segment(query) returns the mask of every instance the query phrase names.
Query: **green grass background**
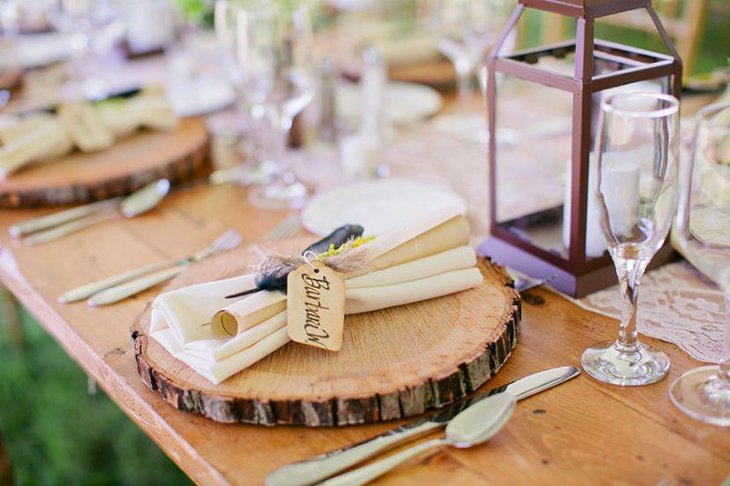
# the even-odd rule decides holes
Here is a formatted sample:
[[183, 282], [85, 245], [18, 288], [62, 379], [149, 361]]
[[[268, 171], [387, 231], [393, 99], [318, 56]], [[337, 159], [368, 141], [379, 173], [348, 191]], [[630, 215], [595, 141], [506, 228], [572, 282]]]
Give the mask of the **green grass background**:
[[[100, 389], [94, 396], [87, 394], [87, 376], [27, 314], [22, 313], [22, 324], [27, 341], [25, 349], [10, 349], [4, 326], [0, 325], [0, 428], [11, 459], [15, 481], [20, 485], [141, 485], [154, 484], [158, 486], [189, 484], [189, 480], [123, 413]], [[730, 3], [726, 0], [713, 0], [695, 72], [706, 72], [727, 64], [730, 53]], [[597, 33], [609, 38], [621, 35], [624, 41], [651, 48], [658, 49], [657, 41], [648, 35], [603, 28]]]
[[9, 345], [6, 327], [0, 325], [0, 426], [12, 465], [15, 482], [20, 485], [143, 485], [154, 484], [158, 486], [191, 484], [188, 479], [140, 429], [99, 389], [94, 396], [87, 393], [87, 376], [28, 314], [22, 312], [22, 327], [26, 341], [25, 348], [18, 349]]

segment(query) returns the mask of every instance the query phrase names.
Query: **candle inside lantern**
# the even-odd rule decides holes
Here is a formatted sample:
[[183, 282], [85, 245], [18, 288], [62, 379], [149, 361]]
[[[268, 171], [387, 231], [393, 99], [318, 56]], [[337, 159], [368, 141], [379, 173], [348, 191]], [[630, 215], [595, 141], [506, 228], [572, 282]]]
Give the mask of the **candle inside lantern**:
[[[611, 227], [613, 234], [625, 234], [629, 233], [637, 221], [636, 209], [638, 205], [640, 194], [639, 177], [640, 173], [641, 153], [634, 151], [616, 152], [604, 154], [601, 189], [607, 208], [612, 216]], [[588, 201], [586, 231], [586, 256], [593, 258], [601, 257], [606, 249], [606, 245], [601, 228], [598, 202], [596, 198], [596, 180], [595, 176], [596, 164], [595, 157], [591, 154], [589, 174]], [[567, 170], [563, 219], [563, 244], [565, 248], [569, 248], [570, 241], [571, 215], [571, 171]]]

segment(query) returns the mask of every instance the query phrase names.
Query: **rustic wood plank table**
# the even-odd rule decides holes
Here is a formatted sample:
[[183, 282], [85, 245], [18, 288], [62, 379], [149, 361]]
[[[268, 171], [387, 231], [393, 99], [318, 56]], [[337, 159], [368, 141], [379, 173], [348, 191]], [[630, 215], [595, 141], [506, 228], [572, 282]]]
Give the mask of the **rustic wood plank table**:
[[[246, 190], [238, 187], [198, 187], [173, 194], [159, 209], [134, 219], [109, 222], [43, 246], [28, 248], [8, 237], [8, 226], [41, 211], [0, 211], [0, 279], [72, 357], [93, 376], [118, 405], [196, 482], [207, 484], [260, 484], [268, 473], [282, 465], [366, 438], [396, 424], [317, 429], [217, 424], [201, 417], [176, 411], [143, 385], [137, 374], [130, 344], [129, 327], [160, 289], [151, 290], [125, 302], [105, 308], [91, 309], [84, 304], [60, 305], [55, 300], [62, 290], [161, 258], [181, 257], [203, 246], [229, 226], [238, 230], [253, 243], [288, 215], [255, 209], [247, 203]], [[720, 484], [730, 473], [730, 431], [694, 422], [672, 407], [667, 394], [668, 383], [690, 368], [701, 365], [672, 345], [646, 338], [669, 354], [673, 364], [668, 378], [654, 385], [626, 389], [600, 384], [584, 375], [562, 386], [521, 402], [509, 425], [489, 444], [469, 450], [445, 449], [415, 461], [382, 478], [382, 484], [598, 484], [602, 483], [671, 484]], [[616, 337], [617, 322], [587, 312], [547, 290], [535, 290], [524, 299], [522, 329], [516, 350], [502, 371], [485, 386], [492, 388], [533, 372], [560, 365], [578, 365], [581, 352], [595, 342]]]

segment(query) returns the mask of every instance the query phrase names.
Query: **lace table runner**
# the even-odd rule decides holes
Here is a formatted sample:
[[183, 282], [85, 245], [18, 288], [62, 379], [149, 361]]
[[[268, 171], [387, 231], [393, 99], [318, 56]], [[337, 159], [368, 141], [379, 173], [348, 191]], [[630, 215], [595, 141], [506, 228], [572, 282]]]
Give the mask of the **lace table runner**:
[[[642, 279], [639, 293], [638, 316], [638, 330], [643, 334], [675, 344], [695, 359], [705, 362], [718, 363], [722, 361], [727, 352], [725, 346], [726, 335], [730, 334], [730, 326], [727, 321], [726, 306], [722, 293], [717, 286], [702, 275], [686, 261], [669, 264], [647, 273]], [[590, 311], [618, 319], [621, 317], [622, 301], [617, 286], [613, 286], [580, 299], [571, 299], [580, 306]], [[726, 338], [730, 344], [730, 336]]]

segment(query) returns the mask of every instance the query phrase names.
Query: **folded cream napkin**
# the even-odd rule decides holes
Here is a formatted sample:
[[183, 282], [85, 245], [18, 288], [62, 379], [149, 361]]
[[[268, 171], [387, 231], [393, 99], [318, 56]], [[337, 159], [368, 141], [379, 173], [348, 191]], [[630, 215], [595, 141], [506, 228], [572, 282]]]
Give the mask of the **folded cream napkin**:
[[[263, 291], [246, 296], [231, 304], [224, 296], [255, 287], [255, 275], [249, 275], [191, 286], [162, 294], [155, 299], [152, 310], [151, 336], [176, 357], [213, 383], [218, 383], [263, 358], [289, 341], [286, 326], [286, 297], [283, 293]], [[468, 225], [460, 214], [453, 212], [430, 216], [416, 226], [382, 236], [352, 251], [364, 252], [366, 247], [369, 267], [377, 270], [346, 277], [346, 314], [356, 314], [416, 302], [446, 295], [480, 285], [484, 279], [477, 268], [475, 251], [464, 244], [468, 237]]]

